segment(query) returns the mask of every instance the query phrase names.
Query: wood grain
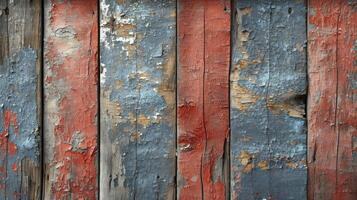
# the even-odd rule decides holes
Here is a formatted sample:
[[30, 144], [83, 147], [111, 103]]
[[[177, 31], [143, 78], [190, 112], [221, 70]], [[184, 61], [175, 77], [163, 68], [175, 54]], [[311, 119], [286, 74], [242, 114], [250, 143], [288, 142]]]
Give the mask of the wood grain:
[[231, 199], [306, 199], [307, 174], [306, 159], [306, 127], [305, 108], [306, 88], [307, 84], [306, 77], [306, 17], [305, 13], [306, 7], [303, 1], [288, 0], [284, 1], [272, 0], [253, 1], [243, 0], [234, 0], [232, 51], [231, 82], [230, 88], [231, 100], [231, 123]]
[[20, 0], [16, 1], [2, 0], [0, 3], [0, 89], [1, 93], [0, 98], [0, 199], [41, 199], [41, 159], [40, 155], [41, 149], [40, 131], [41, 113], [41, 90], [40, 86], [41, 80], [41, 56], [42, 52], [41, 47], [41, 19], [42, 13], [40, 0]]
[[81, 1], [77, 0], [51, 1], [45, 1], [44, 54], [44, 145], [44, 199], [97, 199], [98, 188], [97, 183], [97, 137], [98, 83], [98, 13], [97, 15], [98, 5], [96, 0]]
[[309, 150], [308, 154], [309, 174], [309, 199], [320, 200], [351, 200], [357, 198], [357, 111], [357, 17], [357, 1], [349, 1], [343, 0], [331, 1], [310, 0], [309, 3], [308, 37], [309, 41], [308, 45], [309, 59], [309, 96], [308, 100], [309, 136]]
[[128, 0], [124, 1], [108, 0], [102, 0], [100, 6], [101, 13], [100, 20], [101, 36], [100, 45], [101, 67], [100, 86], [101, 92], [100, 100], [101, 116], [100, 120], [101, 126], [100, 151], [100, 199], [174, 199], [175, 193], [175, 179], [176, 171], [175, 167], [176, 117], [176, 2], [172, 0], [144, 1]]
[[230, 45], [230, 1], [209, 1], [201, 0], [197, 1], [179, 0], [178, 25], [178, 103], [178, 134], [178, 199], [226, 199], [226, 171], [228, 155], [225, 151], [228, 140], [229, 121], [228, 117], [229, 111], [228, 105], [230, 101], [228, 97]]

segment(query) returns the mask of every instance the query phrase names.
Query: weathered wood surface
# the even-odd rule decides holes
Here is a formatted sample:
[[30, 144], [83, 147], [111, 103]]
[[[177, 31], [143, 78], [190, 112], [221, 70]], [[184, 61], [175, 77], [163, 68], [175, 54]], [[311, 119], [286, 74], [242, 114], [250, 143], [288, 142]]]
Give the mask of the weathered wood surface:
[[309, 41], [308, 45], [309, 59], [309, 96], [308, 100], [309, 138], [309, 150], [308, 154], [309, 174], [309, 199], [320, 200], [351, 200], [357, 199], [357, 1], [353, 0], [330, 0], [326, 1], [318, 0], [310, 0], [309, 4], [308, 37]]
[[306, 73], [306, 52], [305, 48], [306, 32], [306, 8], [303, 1], [289, 0], [281, 1], [260, 0], [262, 1], [234, 0], [233, 33], [231, 79], [231, 184], [231, 199], [306, 199], [307, 174], [306, 163], [306, 122], [305, 115]]
[[229, 93], [228, 89], [229, 81], [230, 39], [230, 2], [225, 0], [216, 1], [202, 0], [196, 1], [180, 0], [178, 12], [178, 93], [178, 173], [178, 199], [225, 199], [227, 186], [225, 182], [228, 156], [225, 151], [228, 139], [229, 121]]
[[98, 5], [96, 0], [78, 1], [53, 1], [45, 0], [44, 55], [44, 137], [44, 199], [96, 199], [98, 190], [97, 183], [97, 122], [98, 98], [97, 94], [98, 80], [98, 17], [97, 13]]
[[41, 170], [40, 145], [41, 99], [40, 79], [41, 57], [41, 17], [42, 13], [40, 0], [20, 0], [16, 1], [2, 0], [0, 3], [0, 110], [0, 199], [40, 199], [41, 191]]
[[101, 67], [100, 86], [101, 90], [100, 103], [101, 113], [100, 121], [101, 125], [100, 152], [100, 199], [174, 199], [175, 193], [175, 179], [176, 171], [175, 167], [176, 119], [176, 84], [176, 2], [172, 0], [163, 0], [155, 1], [145, 0], [141, 1], [133, 0], [124, 1], [108, 0], [102, 0], [100, 6], [101, 13], [100, 20], [100, 49]]

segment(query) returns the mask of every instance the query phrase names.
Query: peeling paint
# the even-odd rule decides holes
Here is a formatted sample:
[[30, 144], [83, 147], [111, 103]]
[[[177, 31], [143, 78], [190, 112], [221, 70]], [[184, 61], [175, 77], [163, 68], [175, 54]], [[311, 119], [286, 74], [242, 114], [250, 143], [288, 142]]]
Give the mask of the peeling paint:
[[100, 42], [101, 55], [100, 55], [103, 68], [100, 84], [101, 92], [101, 129], [100, 182], [101, 186], [100, 199], [174, 199], [175, 191], [175, 113], [176, 101], [175, 97], [176, 49], [176, 2], [171, 0], [147, 1], [140, 2], [136, 1], [130, 1], [102, 0], [100, 7], [101, 11], [100, 22], [101, 37]]
[[[0, 165], [2, 169], [0, 175], [1, 198], [6, 197], [11, 198], [15, 192], [24, 199], [37, 198], [39, 194], [34, 194], [34, 191], [30, 191], [26, 194], [22, 192], [22, 176], [27, 173], [25, 170], [32, 170], [35, 172], [40, 169], [39, 122], [37, 116], [37, 83], [38, 79], [36, 71], [36, 66], [37, 56], [35, 51], [30, 48], [25, 48], [7, 58], [0, 67], [0, 85], [2, 93], [0, 97]], [[25, 168], [21, 161], [25, 159], [31, 160], [34, 165], [32, 168]], [[38, 183], [34, 182], [34, 188], [39, 187]], [[37, 177], [31, 177], [35, 181]]]
[[307, 167], [301, 161], [306, 159], [306, 121], [305, 117], [306, 69], [306, 52], [305, 48], [306, 34], [305, 2], [292, 0], [284, 1], [257, 1], [235, 0], [232, 30], [232, 59], [230, 79], [231, 125], [231, 159], [231, 179], [231, 199], [306, 199]]
[[44, 77], [46, 81], [44, 87], [44, 127], [44, 138], [46, 142], [44, 149], [44, 168], [45, 172], [44, 187], [44, 199], [97, 199], [97, 163], [96, 159], [97, 153], [97, 91], [99, 66], [97, 66], [98, 52], [97, 39], [98, 35], [97, 18], [97, 1], [93, 0], [87, 1], [53, 1], [47, 0], [45, 4], [45, 28], [44, 59], [45, 63], [44, 70]]
[[231, 89], [231, 93], [233, 94], [231, 97], [231, 106], [242, 111], [247, 110], [250, 106], [255, 104], [259, 99], [260, 98], [256, 95], [255, 95], [250, 91], [246, 88], [243, 87], [238, 84], [234, 84], [232, 88]]

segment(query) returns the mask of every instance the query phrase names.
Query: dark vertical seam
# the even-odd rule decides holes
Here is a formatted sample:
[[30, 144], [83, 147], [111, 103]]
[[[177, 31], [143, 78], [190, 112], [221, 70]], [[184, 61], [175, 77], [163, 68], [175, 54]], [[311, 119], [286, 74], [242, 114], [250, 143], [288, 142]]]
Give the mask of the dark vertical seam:
[[336, 84], [335, 91], [336, 95], [335, 100], [335, 108], [334, 112], [335, 116], [335, 130], [337, 138], [336, 151], [336, 162], [335, 181], [336, 181], [335, 188], [335, 192], [337, 192], [338, 182], [338, 171], [339, 157], [339, 153], [340, 133], [339, 129], [338, 112], [338, 98], [339, 92], [338, 94], [339, 80], [338, 82], [339, 76], [338, 56], [338, 47], [339, 49], [338, 42], [339, 30], [339, 26], [341, 11], [341, 1], [339, 4], [337, 20], [336, 31], [336, 50], [335, 54], [336, 74]]
[[45, 22], [44, 24], [45, 18], [45, 13], [44, 2], [43, 0], [39, 0], [41, 5], [40, 4], [40, 9], [41, 17], [40, 15], [41, 29], [41, 37], [40, 35], [41, 42], [40, 47], [41, 51], [40, 56], [40, 89], [41, 95], [40, 93], [41, 98], [40, 119], [40, 153], [41, 151], [40, 158], [40, 180], [40, 193], [39, 195], [41, 200], [44, 198], [45, 177], [44, 156], [44, 147], [45, 143], [44, 138], [44, 117], [45, 113], [44, 112], [45, 107], [44, 82], [44, 44], [45, 40], [44, 35]]
[[5, 9], [8, 11], [6, 12], [5, 10], [6, 20], [7, 24], [6, 25], [7, 31], [6, 29], [7, 35], [7, 55], [5, 56], [9, 57], [10, 53], [10, 43], [9, 39], [10, 41], [9, 36], [9, 17], [10, 11], [9, 6], [9, 2], [6, 0], [6, 4]]
[[[7, 55], [4, 57], [9, 57], [10, 53], [10, 49], [9, 29], [9, 13], [10, 11], [8, 1], [6, 1], [6, 8], [8, 11], [8, 13], [5, 13], [6, 17], [7, 26], [6, 24], [7, 31], [6, 29], [7, 35]], [[5, 178], [6, 176], [4, 190], [5, 194], [4, 198], [7, 199], [7, 180], [8, 178], [7, 176], [8, 172], [7, 174], [8, 167], [7, 169], [8, 161], [8, 144], [9, 136], [6, 136], [6, 149], [5, 166]], [[6, 129], [6, 127], [3, 128]], [[5, 123], [4, 124], [5, 126]]]
[[[307, 51], [309, 43], [308, 42], [308, 36], [309, 28], [308, 30], [309, 16], [309, 0], [304, 0], [304, 5], [306, 9], [305, 16], [305, 41], [306, 47], [304, 52], [305, 54], [306, 59], [305, 64], [306, 67], [305, 72], [306, 76], [305, 80], [306, 82], [305, 109], [304, 109], [306, 116], [306, 126], [305, 124], [306, 130], [306, 137], [305, 141], [307, 149], [306, 153], [305, 154], [307, 166], [307, 176], [305, 190], [306, 188], [306, 196], [309, 197], [309, 185], [310, 175], [309, 170], [310, 172], [311, 168], [309, 168], [308, 155], [307, 157], [309, 147], [309, 143], [308, 124], [308, 112], [307, 108], [308, 104], [309, 84], [309, 71], [308, 66], [309, 60], [309, 56]], [[314, 147], [313, 158], [315, 158], [315, 152], [316, 146], [314, 143]], [[314, 200], [314, 195], [311, 195], [313, 199], [310, 200]], [[315, 166], [311, 169], [315, 170]]]
[[[133, 194], [134, 200], [136, 200], [137, 184], [138, 169], [137, 165], [138, 161], [137, 156], [138, 156], [137, 152], [138, 146], [138, 142], [137, 138], [139, 133], [138, 130], [138, 118], [140, 102], [141, 94], [140, 88], [141, 89], [140, 81], [140, 77], [138, 77], [138, 54], [137, 50], [138, 46], [138, 44], [136, 41], [135, 48], [135, 74], [137, 82], [136, 88], [137, 86], [138, 97], [136, 101], [135, 114], [135, 136], [134, 140], [135, 144], [135, 158], [134, 185], [134, 196]], [[137, 26], [135, 26], [135, 34], [137, 34]], [[137, 21], [137, 19], [135, 16], [135, 20]]]
[[[266, 117], [267, 121], [265, 131], [268, 141], [268, 154], [269, 158], [268, 159], [269, 163], [268, 164], [269, 168], [271, 168], [271, 158], [272, 160], [271, 151], [271, 140], [269, 130], [270, 118], [269, 109], [269, 94], [270, 84], [270, 80], [271, 56], [271, 32], [272, 24], [271, 26], [272, 20], [272, 3], [273, 2], [269, 1], [269, 12], [268, 31], [268, 75], [268, 79], [265, 96], [266, 106]], [[271, 194], [271, 169], [269, 169], [268, 187], [269, 197]]]
[[[20, 194], [21, 199], [24, 195], [23, 194], [23, 189], [22, 191], [23, 183], [22, 185], [23, 181], [24, 169], [22, 161], [20, 163], [21, 167], [20, 165], [20, 174], [21, 172], [20, 179], [20, 188], [19, 186]], [[30, 192], [26, 193], [28, 194], [24, 194], [28, 196], [26, 197], [27, 196], [23, 197], [26, 198], [30, 197], [30, 193], [29, 195]]]
[[203, 153], [201, 157], [201, 169], [200, 173], [201, 181], [201, 190], [202, 200], [204, 200], [204, 184], [203, 169], [204, 167], [203, 162], [205, 157], [207, 145], [207, 133], [205, 115], [205, 73], [206, 67], [205, 69], [206, 59], [205, 61], [206, 55], [206, 49], [205, 51], [206, 43], [206, 39], [205, 28], [206, 18], [205, 20], [206, 14], [206, 4], [204, 0], [203, 7], [203, 40], [204, 38], [203, 47], [203, 66], [202, 93], [202, 101], [203, 99], [202, 106], [202, 117], [204, 133], [205, 140], [204, 143], [204, 148]]
[[178, 143], [177, 145], [178, 137], [178, 124], [177, 119], [178, 111], [177, 107], [178, 107], [177, 101], [178, 103], [178, 93], [177, 88], [178, 84], [178, 8], [179, 4], [178, 0], [177, 0], [175, 10], [176, 10], [175, 27], [175, 36], [176, 34], [175, 41], [175, 51], [176, 49], [175, 56], [175, 80], [174, 86], [175, 94], [175, 118], [174, 116], [175, 122], [175, 137], [174, 141], [175, 145], [174, 154], [175, 152], [175, 159], [174, 157], [175, 163], [175, 170], [174, 175], [175, 173], [174, 180], [174, 199], [177, 200], [177, 196], [178, 192], [177, 191], [178, 182], [177, 176], [178, 178], [178, 162], [177, 151]]
[[230, 112], [231, 104], [231, 83], [230, 78], [232, 62], [233, 46], [233, 34], [234, 30], [232, 30], [232, 28], [234, 24], [234, 17], [235, 9], [234, 0], [229, 0], [230, 6], [230, 45], [229, 58], [228, 75], [227, 73], [228, 79], [228, 108], [228, 132], [226, 136], [227, 141], [226, 143], [227, 147], [223, 150], [225, 151], [229, 151], [226, 153], [227, 164], [226, 169], [225, 167], [227, 177], [226, 178], [226, 199], [230, 200], [231, 198], [231, 181], [230, 181], [232, 176], [231, 167], [231, 142], [230, 138], [231, 134], [231, 110]]
[[97, 77], [97, 150], [98, 148], [97, 155], [97, 186], [98, 190], [97, 195], [98, 200], [100, 199], [100, 183], [101, 173], [100, 168], [101, 162], [100, 164], [101, 147], [100, 149], [101, 141], [101, 119], [100, 106], [101, 102], [100, 97], [101, 86], [100, 77], [100, 61], [100, 12], [100, 0], [97, 0], [97, 29], [98, 33], [97, 44], [97, 72], [98, 70]]

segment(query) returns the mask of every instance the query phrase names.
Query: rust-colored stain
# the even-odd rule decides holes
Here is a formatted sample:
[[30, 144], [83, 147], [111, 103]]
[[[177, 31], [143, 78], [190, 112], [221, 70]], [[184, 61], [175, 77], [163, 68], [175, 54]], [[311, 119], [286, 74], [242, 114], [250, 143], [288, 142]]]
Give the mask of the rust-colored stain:
[[308, 33], [309, 43], [308, 47], [309, 59], [309, 79], [310, 83], [309, 90], [308, 106], [309, 132], [309, 151], [308, 155], [309, 175], [309, 199], [320, 200], [332, 199], [337, 200], [357, 200], [357, 153], [353, 148], [353, 139], [357, 134], [357, 91], [350, 79], [357, 71], [357, 67], [355, 66], [356, 54], [353, 50], [357, 39], [357, 5], [355, 1], [337, 0], [330, 0], [326, 1], [318, 0], [311, 0], [309, 3], [309, 28]]
[[98, 37], [97, 0], [81, 1], [66, 1], [53, 1], [49, 8], [48, 25], [45, 29], [45, 60], [48, 66], [45, 72], [45, 127], [45, 133], [46, 143], [51, 143], [45, 150], [46, 178], [45, 182], [46, 186], [45, 198], [54, 199], [96, 199], [97, 193], [97, 171], [96, 167], [97, 141], [97, 102], [98, 68], [97, 63], [98, 55]]
[[179, 176], [178, 191], [178, 199], [225, 199], [225, 191], [226, 187], [224, 174], [225, 168], [225, 144], [227, 140], [229, 127], [228, 121], [229, 107], [228, 87], [229, 81], [230, 37], [230, 2], [225, 0], [215, 1], [201, 0], [197, 1], [179, 0], [178, 26], [179, 34], [178, 43], [179, 50], [178, 71], [178, 171]]

